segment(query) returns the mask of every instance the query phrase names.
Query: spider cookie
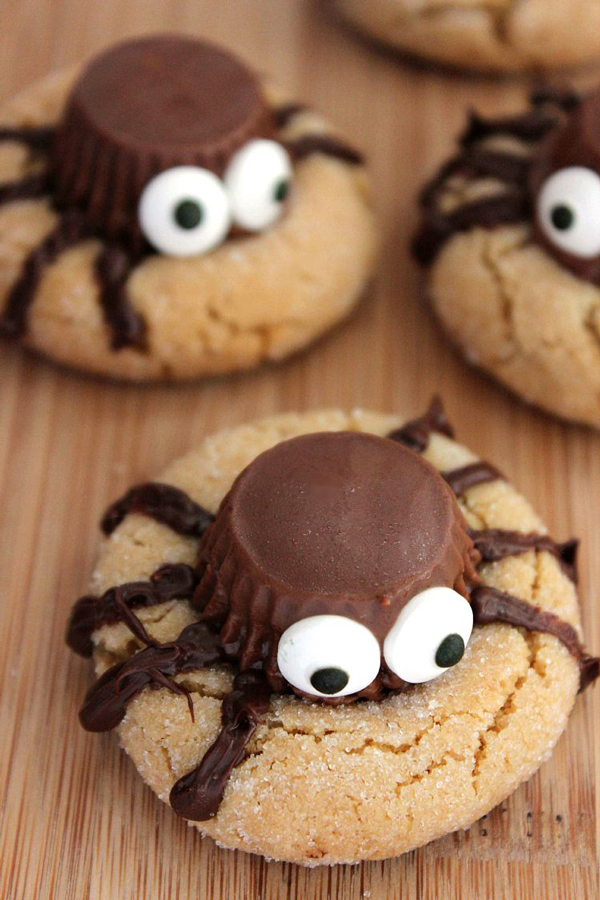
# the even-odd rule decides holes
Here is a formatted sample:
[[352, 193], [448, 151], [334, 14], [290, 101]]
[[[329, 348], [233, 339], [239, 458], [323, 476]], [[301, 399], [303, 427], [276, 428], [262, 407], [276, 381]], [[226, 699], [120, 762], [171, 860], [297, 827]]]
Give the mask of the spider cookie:
[[484, 72], [509, 73], [578, 66], [600, 58], [600, 11], [592, 0], [555, 0], [550, 4], [545, 0], [496, 0], [484, 4], [477, 0], [370, 0], [369, 4], [360, 0], [336, 0], [336, 5], [351, 22], [367, 34], [392, 47], [427, 60], [461, 69]]
[[136, 486], [108, 510], [101, 524], [107, 537], [88, 594], [75, 604], [66, 635], [71, 649], [94, 660], [98, 680], [89, 690], [79, 715], [89, 731], [114, 730], [144, 779], [173, 810], [225, 846], [311, 866], [391, 857], [470, 824], [499, 802], [537, 769], [564, 729], [577, 692], [598, 677], [598, 662], [583, 651], [575, 583], [575, 541], [560, 545], [549, 538], [534, 511], [498, 471], [456, 443], [438, 403], [426, 415], [403, 426], [392, 416], [334, 411], [282, 416], [218, 434], [168, 469], [157, 482]]
[[375, 245], [374, 224], [362, 156], [332, 133], [319, 118], [303, 106], [283, 100], [239, 60], [217, 46], [187, 38], [164, 35], [140, 39], [111, 48], [76, 73], [60, 73], [32, 86], [4, 108], [0, 118], [0, 331], [65, 364], [87, 371], [130, 380], [182, 379], [252, 367], [264, 361], [281, 359], [308, 344], [350, 312], [373, 270]]
[[527, 112], [510, 117], [486, 120], [473, 113], [458, 150], [421, 194], [422, 223], [414, 245], [417, 258], [425, 266], [427, 294], [440, 321], [470, 362], [483, 367], [524, 399], [562, 417], [600, 428], [600, 91], [582, 98], [568, 92], [543, 92], [533, 97]]

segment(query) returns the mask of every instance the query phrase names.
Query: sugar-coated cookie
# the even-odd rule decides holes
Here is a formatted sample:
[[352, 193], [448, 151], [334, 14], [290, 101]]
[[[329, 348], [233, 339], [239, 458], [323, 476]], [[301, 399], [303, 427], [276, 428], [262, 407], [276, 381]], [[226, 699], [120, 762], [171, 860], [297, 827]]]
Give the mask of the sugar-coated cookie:
[[217, 434], [165, 471], [158, 482], [139, 485], [110, 507], [101, 523], [107, 537], [87, 595], [75, 603], [66, 638], [75, 652], [94, 658], [98, 680], [87, 693], [79, 718], [90, 731], [118, 730], [121, 743], [148, 784], [181, 815], [224, 846], [311, 866], [392, 857], [469, 824], [491, 809], [537, 769], [563, 731], [578, 690], [598, 677], [598, 663], [582, 648], [575, 580], [576, 542], [554, 543], [527, 502], [496, 470], [456, 443], [438, 402], [425, 415], [401, 427], [394, 415], [332, 411], [284, 415]]
[[130, 380], [185, 379], [248, 368], [268, 360], [279, 360], [308, 344], [351, 312], [372, 272], [375, 253], [375, 230], [363, 158], [305, 106], [287, 101], [236, 58], [213, 44], [164, 34], [111, 47], [78, 72], [57, 73], [28, 88], [0, 113], [0, 331], [60, 362], [82, 370]]
[[562, 417], [600, 427], [600, 153], [600, 92], [584, 98], [563, 91], [538, 93], [525, 113], [493, 119], [473, 114], [456, 153], [422, 192], [422, 224], [415, 242], [415, 252], [426, 271], [427, 294], [440, 321], [470, 362], [481, 366], [528, 401]]
[[506, 73], [572, 67], [591, 62], [600, 58], [600, 10], [593, 0], [495, 0], [484, 3], [477, 0], [335, 0], [335, 4], [352, 23], [369, 35], [390, 46], [432, 62], [467, 70], [485, 72]]

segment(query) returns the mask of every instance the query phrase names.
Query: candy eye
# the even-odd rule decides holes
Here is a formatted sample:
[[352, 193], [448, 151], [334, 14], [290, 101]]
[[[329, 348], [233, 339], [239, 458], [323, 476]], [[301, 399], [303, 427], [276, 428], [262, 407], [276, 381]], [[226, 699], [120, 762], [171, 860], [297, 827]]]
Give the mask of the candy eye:
[[434, 679], [459, 662], [463, 655], [473, 627], [473, 615], [471, 607], [467, 600], [455, 591], [446, 587], [433, 587], [422, 592], [411, 599], [402, 610], [384, 642], [384, 658], [389, 668], [404, 681], [417, 684]]
[[587, 259], [593, 258], [600, 254], [600, 177], [596, 172], [588, 168], [575, 166], [562, 169], [556, 172], [545, 181], [540, 190], [537, 203], [537, 214], [540, 227], [549, 241], [560, 249], [575, 256]]
[[279, 217], [291, 186], [292, 166], [289, 156], [281, 145], [271, 140], [256, 139], [248, 143], [233, 156], [224, 177], [224, 182], [230, 197], [233, 219], [240, 227], [250, 231], [261, 231], [274, 223]]
[[342, 616], [332, 615], [318, 615], [300, 620], [289, 627], [281, 636], [278, 647], [278, 666], [283, 677], [294, 687], [310, 695], [329, 697], [350, 695], [368, 686], [378, 676], [381, 660], [381, 651], [378, 641], [370, 630], [356, 621]]
[[192, 166], [182, 166], [167, 170], [154, 177], [143, 190], [138, 207], [139, 224], [146, 238], [159, 253], [181, 257], [195, 256], [206, 252], [221, 242], [230, 230], [231, 216], [228, 198], [222, 183], [216, 175], [205, 169]]

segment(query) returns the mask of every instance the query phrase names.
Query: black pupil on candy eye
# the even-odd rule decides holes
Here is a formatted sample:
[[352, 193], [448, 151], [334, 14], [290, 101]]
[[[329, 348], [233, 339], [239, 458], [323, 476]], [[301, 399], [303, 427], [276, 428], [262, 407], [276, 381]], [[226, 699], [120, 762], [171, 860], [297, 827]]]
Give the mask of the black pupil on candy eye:
[[462, 659], [465, 649], [465, 645], [462, 637], [458, 634], [450, 634], [441, 642], [436, 653], [435, 659], [436, 665], [442, 668], [448, 668], [454, 666]]
[[330, 695], [335, 694], [345, 688], [349, 680], [347, 673], [340, 669], [331, 667], [332, 668], [323, 668], [316, 671], [311, 677], [311, 684], [315, 689], [321, 693]]
[[198, 226], [204, 217], [204, 211], [202, 206], [198, 201], [190, 199], [186, 199], [179, 202], [176, 206], [173, 213], [175, 221], [182, 229], [190, 230]]
[[568, 230], [573, 225], [575, 218], [573, 210], [569, 207], [563, 204], [553, 206], [551, 213], [551, 219], [554, 226], [557, 230], [562, 231]]
[[276, 202], [281, 203], [286, 199], [289, 193], [290, 185], [289, 180], [285, 179], [280, 179], [275, 185], [273, 192], [273, 198]]

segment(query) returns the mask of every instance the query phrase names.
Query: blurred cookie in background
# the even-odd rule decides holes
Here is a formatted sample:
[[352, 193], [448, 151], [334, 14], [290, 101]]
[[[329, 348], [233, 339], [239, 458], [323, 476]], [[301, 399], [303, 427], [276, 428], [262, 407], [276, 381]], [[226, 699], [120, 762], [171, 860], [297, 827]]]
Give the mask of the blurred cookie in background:
[[464, 70], [494, 73], [513, 73], [574, 67], [600, 60], [600, 7], [591, 0], [495, 0], [484, 3], [474, 0], [335, 0], [335, 5], [350, 22], [369, 35], [392, 47], [429, 61]]

